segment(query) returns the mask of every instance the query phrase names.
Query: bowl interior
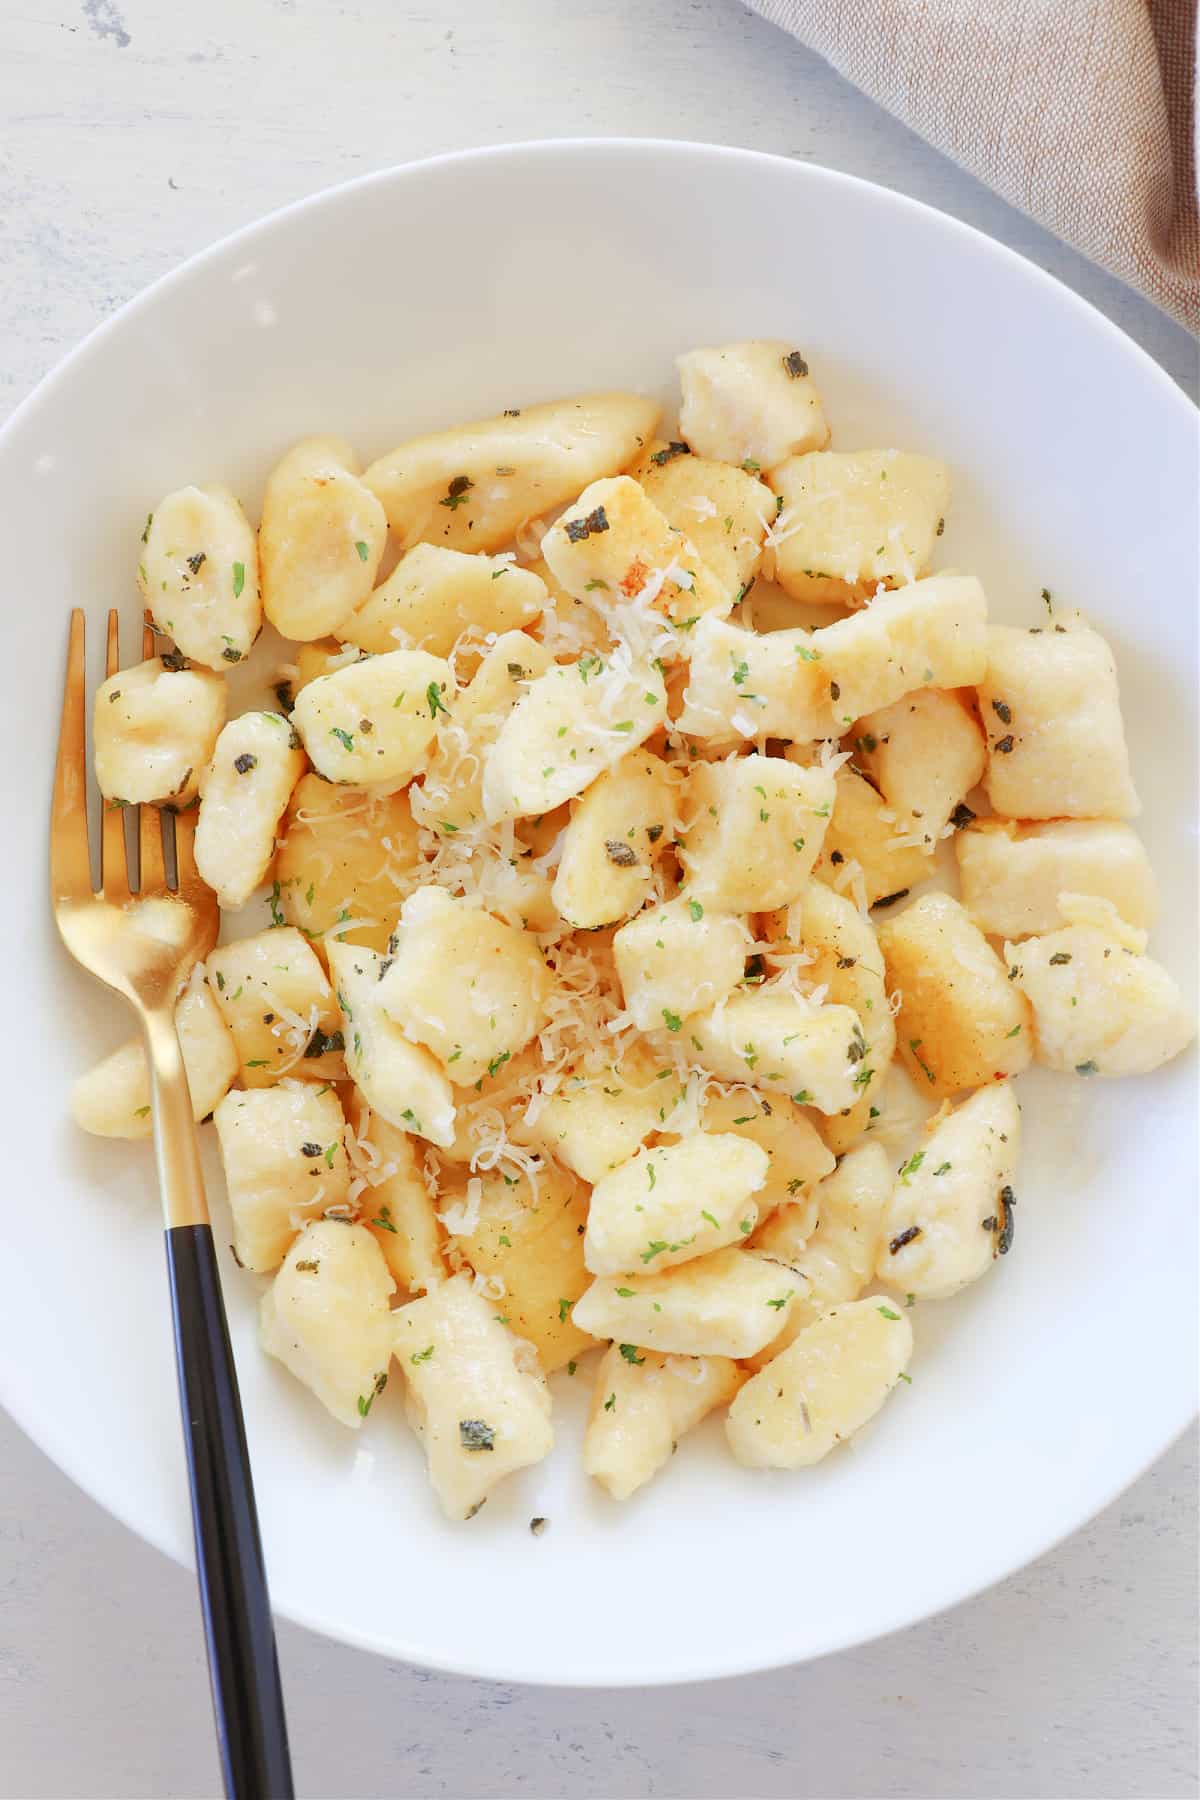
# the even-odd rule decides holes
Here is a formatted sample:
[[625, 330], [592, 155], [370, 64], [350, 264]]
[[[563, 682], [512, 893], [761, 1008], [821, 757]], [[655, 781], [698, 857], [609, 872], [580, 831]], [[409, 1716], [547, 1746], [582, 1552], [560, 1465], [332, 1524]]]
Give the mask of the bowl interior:
[[[388, 173], [288, 210], [205, 254], [116, 317], [41, 387], [0, 438], [10, 637], [0, 712], [12, 865], [3, 895], [13, 1018], [0, 1046], [12, 1107], [8, 1201], [1, 1214], [0, 1394], [29, 1432], [94, 1496], [159, 1546], [185, 1558], [190, 1542], [153, 1171], [148, 1151], [81, 1140], [65, 1116], [68, 1080], [128, 1032], [119, 1008], [60, 954], [44, 902], [45, 824], [68, 605], [85, 604], [94, 626], [112, 603], [136, 621], [136, 542], [148, 509], [179, 482], [227, 479], [254, 510], [265, 471], [293, 437], [335, 430], [368, 458], [417, 431], [568, 392], [627, 385], [674, 399], [673, 355], [696, 343], [779, 335], [804, 347], [841, 447], [897, 445], [946, 457], [956, 486], [940, 562], [979, 573], [997, 619], [1037, 624], [1052, 604], [1083, 607], [1115, 646], [1147, 844], [1163, 890], [1153, 949], [1194, 992], [1196, 415], [1163, 374], [1102, 318], [1032, 267], [965, 228], [888, 192], [796, 163], [698, 146], [594, 141], [470, 154]], [[255, 1285], [233, 1269], [216, 1163], [211, 1184], [276, 1605], [328, 1633], [422, 1663], [535, 1682], [626, 1683], [688, 1679], [793, 1661], [891, 1630], [975, 1590], [1043, 1550], [1119, 1491], [1184, 1426], [1194, 1404], [1194, 1066], [1189, 1057], [1148, 1079], [1114, 1085], [1036, 1074], [1027, 1079], [1016, 1250], [994, 1276], [955, 1301], [918, 1308], [913, 1380], [860, 1440], [809, 1474], [777, 1478], [740, 1471], [710, 1423], [634, 1501], [618, 1509], [578, 1473], [585, 1376], [555, 1378], [559, 1444], [552, 1461], [513, 1480], [467, 1528], [438, 1517], [393, 1383], [358, 1438], [345, 1432], [254, 1343]]]

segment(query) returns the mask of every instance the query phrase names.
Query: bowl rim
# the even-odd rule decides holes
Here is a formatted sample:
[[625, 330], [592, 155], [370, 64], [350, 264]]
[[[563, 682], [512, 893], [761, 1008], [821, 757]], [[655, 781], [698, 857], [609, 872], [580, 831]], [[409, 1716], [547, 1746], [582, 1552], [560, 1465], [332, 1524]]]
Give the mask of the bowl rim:
[[[588, 135], [533, 139], [447, 151], [369, 171], [284, 203], [213, 241], [163, 273], [104, 318], [52, 365], [0, 426], [0, 458], [41, 406], [91, 356], [102, 353], [108, 336], [175, 287], [186, 285], [236, 248], [302, 214], [315, 215], [369, 189], [423, 178], [432, 171], [490, 161], [517, 163], [532, 156], [600, 153], [617, 157], [651, 153], [657, 158], [718, 160], [789, 171], [788, 178], [871, 195], [972, 246], [974, 254], [999, 260], [1073, 310], [1080, 326], [1106, 340], [1110, 352], [1135, 359], [1143, 376], [1182, 422], [1200, 420], [1200, 408], [1154, 357], [1095, 305], [1025, 255], [948, 212], [877, 182], [796, 157], [693, 139]], [[930, 1600], [916, 1614], [904, 1603], [867, 1633], [830, 1624], [811, 1647], [796, 1656], [707, 1655], [693, 1667], [662, 1672], [618, 1669], [603, 1675], [570, 1672], [546, 1662], [514, 1671], [489, 1658], [474, 1656], [468, 1647], [454, 1657], [405, 1640], [402, 1632], [388, 1637], [325, 1619], [294, 1603], [274, 1605], [278, 1616], [336, 1642], [442, 1673], [493, 1680], [515, 1686], [579, 1689], [679, 1686], [796, 1666], [893, 1635], [972, 1599], [1045, 1556], [1103, 1512], [1177, 1442], [1196, 1416], [1193, 1407], [1131, 1469], [1127, 1466], [1089, 1497], [1086, 1507], [1066, 1523], [995, 1552], [966, 1591], [956, 1582], [950, 1592], [931, 1584]], [[141, 1539], [182, 1567], [194, 1568], [190, 1532], [177, 1544], [151, 1523], [137, 1519], [126, 1500], [78, 1469], [66, 1428], [59, 1432], [54, 1415], [33, 1417], [5, 1369], [0, 1366], [0, 1404], [22, 1431], [82, 1492]]]

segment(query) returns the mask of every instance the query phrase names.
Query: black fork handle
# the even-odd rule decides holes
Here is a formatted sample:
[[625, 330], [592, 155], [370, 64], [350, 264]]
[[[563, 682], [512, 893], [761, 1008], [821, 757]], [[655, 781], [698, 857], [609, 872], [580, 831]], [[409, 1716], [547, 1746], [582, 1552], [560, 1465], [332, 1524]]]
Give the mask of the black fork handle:
[[210, 1225], [174, 1225], [165, 1232], [172, 1301], [177, 1369], [192, 1506], [196, 1561], [225, 1791], [232, 1800], [292, 1800], [294, 1789], [269, 1596], [241, 1406]]

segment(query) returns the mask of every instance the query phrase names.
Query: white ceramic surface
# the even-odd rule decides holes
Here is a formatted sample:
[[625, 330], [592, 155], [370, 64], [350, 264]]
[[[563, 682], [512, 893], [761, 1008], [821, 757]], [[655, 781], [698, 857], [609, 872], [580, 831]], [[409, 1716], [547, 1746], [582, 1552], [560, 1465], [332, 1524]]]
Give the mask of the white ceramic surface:
[[[0, 440], [0, 514], [12, 606], [0, 743], [19, 798], [9, 830], [12, 1021], [1, 1052], [12, 1106], [9, 1205], [0, 1214], [7, 1301], [0, 1318], [0, 1397], [53, 1457], [115, 1513], [173, 1554], [187, 1554], [188, 1529], [152, 1177], [146, 1156], [80, 1141], [64, 1118], [63, 1079], [124, 1033], [124, 1019], [59, 954], [43, 904], [44, 818], [66, 605], [136, 607], [131, 577], [141, 520], [160, 493], [184, 479], [229, 478], [253, 505], [264, 468], [293, 435], [340, 429], [368, 456], [415, 430], [572, 389], [613, 384], [671, 393], [670, 357], [688, 344], [753, 333], [791, 337], [809, 354], [841, 445], [894, 442], [948, 456], [958, 487], [943, 557], [983, 575], [996, 617], [1036, 623], [1042, 587], [1087, 609], [1116, 647], [1148, 845], [1164, 888], [1157, 951], [1193, 986], [1196, 444], [1194, 411], [1153, 364], [1075, 297], [986, 239], [894, 195], [812, 168], [710, 147], [609, 141], [514, 148], [401, 169], [295, 207], [217, 247], [151, 291], [87, 342], [19, 411]], [[996, 1276], [955, 1302], [919, 1309], [914, 1381], [858, 1444], [807, 1476], [750, 1477], [727, 1461], [712, 1429], [687, 1442], [663, 1477], [621, 1511], [589, 1491], [576, 1467], [583, 1394], [563, 1398], [559, 1453], [515, 1482], [465, 1531], [436, 1516], [392, 1390], [377, 1406], [370, 1431], [351, 1441], [253, 1343], [252, 1286], [230, 1268], [229, 1292], [275, 1598], [281, 1610], [343, 1638], [431, 1665], [555, 1683], [677, 1681], [796, 1660], [895, 1628], [999, 1578], [1076, 1526], [1157, 1456], [1193, 1410], [1194, 1068], [1186, 1061], [1142, 1083], [1029, 1082], [1016, 1252]], [[525, 1527], [536, 1512], [554, 1525], [536, 1541]]]

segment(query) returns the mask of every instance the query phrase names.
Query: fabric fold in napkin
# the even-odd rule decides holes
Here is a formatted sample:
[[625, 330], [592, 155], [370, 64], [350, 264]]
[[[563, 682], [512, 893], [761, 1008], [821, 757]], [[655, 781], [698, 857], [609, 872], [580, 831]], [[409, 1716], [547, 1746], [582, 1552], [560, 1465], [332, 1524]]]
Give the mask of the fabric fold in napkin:
[[801, 40], [861, 90], [1012, 203], [1155, 302], [1194, 332], [1200, 331], [1200, 220], [1197, 202], [1197, 0], [747, 0], [752, 9]]

